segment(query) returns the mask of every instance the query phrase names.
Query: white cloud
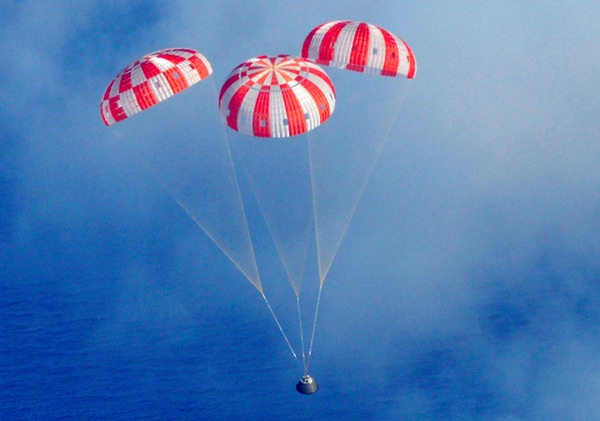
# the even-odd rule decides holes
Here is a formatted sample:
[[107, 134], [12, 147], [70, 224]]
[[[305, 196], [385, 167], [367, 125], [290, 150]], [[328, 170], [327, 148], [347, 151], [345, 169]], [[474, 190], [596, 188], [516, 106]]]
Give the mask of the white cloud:
[[[306, 2], [294, 4], [264, 1], [243, 9], [233, 9], [230, 2], [213, 2], [206, 6], [187, 1], [148, 11], [148, 22], [135, 21], [135, 14], [116, 3], [109, 5], [119, 19], [105, 23], [97, 19], [106, 10], [93, 2], [57, 7], [55, 3], [31, 2], [19, 7], [1, 29], [0, 47], [13, 62], [0, 73], [5, 89], [2, 101], [2, 120], [8, 120], [18, 144], [20, 215], [16, 217], [22, 244], [39, 248], [45, 232], [63, 232], [54, 238], [74, 257], [78, 242], [87, 246], [82, 255], [93, 256], [93, 239], [85, 242], [84, 237], [112, 238], [106, 231], [131, 226], [131, 232], [112, 235], [119, 253], [127, 255], [128, 235], [153, 237], [144, 229], [168, 223], [178, 227], [161, 239], [175, 248], [169, 268], [188, 263], [196, 276], [206, 268], [193, 266], [195, 241], [190, 241], [185, 216], [168, 207], [166, 195], [123, 158], [115, 159], [107, 141], [111, 135], [100, 123], [98, 104], [102, 91], [114, 73], [144, 52], [174, 45], [197, 48], [213, 61], [217, 88], [232, 67], [256, 54], [298, 51], [303, 38], [313, 26], [332, 18], [361, 18], [398, 31], [412, 46], [419, 61], [419, 70], [396, 127], [326, 282], [315, 358], [330, 359], [333, 367], [377, 372], [382, 389], [396, 380], [385, 376], [388, 371], [404, 375], [405, 387], [391, 397], [399, 414], [426, 412], [446, 399], [438, 393], [443, 380], [451, 380], [458, 390], [453, 399], [472, 392], [475, 410], [462, 402], [449, 415], [505, 414], [517, 418], [538, 415], [551, 418], [596, 416], [598, 342], [593, 339], [599, 315], [597, 303], [600, 185], [597, 106], [600, 57], [597, 52], [599, 9], [583, 3], [484, 5], [466, 3], [447, 5], [400, 5], [396, 2]], [[116, 298], [122, 320], [172, 318], [187, 324], [193, 306], [182, 291], [153, 294], [146, 290], [156, 273], [142, 262], [150, 256], [132, 254], [125, 269], [110, 273], [127, 282]], [[431, 355], [432, 382], [418, 383], [419, 375], [409, 369], [422, 353]], [[435, 365], [435, 352], [441, 348], [458, 361]], [[469, 388], [487, 387], [480, 396]], [[96, 252], [103, 262], [110, 263], [104, 252]], [[481, 401], [487, 399], [497, 406], [486, 407]], [[223, 278], [232, 275], [220, 267]], [[156, 308], [166, 296], [165, 307]]]

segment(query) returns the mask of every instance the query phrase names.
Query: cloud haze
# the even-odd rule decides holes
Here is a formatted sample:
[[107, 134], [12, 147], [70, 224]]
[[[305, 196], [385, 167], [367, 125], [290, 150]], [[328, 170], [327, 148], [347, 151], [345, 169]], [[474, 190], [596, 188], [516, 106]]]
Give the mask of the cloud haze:
[[[600, 189], [598, 108], [600, 56], [597, 51], [599, 6], [580, 2], [482, 4], [471, 2], [423, 5], [341, 0], [290, 4], [262, 0], [243, 10], [224, 0], [204, 7], [195, 2], [152, 3], [26, 2], [4, 6], [0, 45], [12, 62], [2, 68], [0, 192], [0, 276], [8, 298], [0, 300], [2, 318], [12, 322], [0, 330], [2, 338], [20, 337], [0, 358], [0, 374], [51, 369], [56, 360], [68, 370], [69, 352], [51, 340], [71, 326], [51, 323], [53, 299], [81, 338], [80, 350], [122, 363], [147, 359], [155, 364], [103, 377], [100, 383], [68, 376], [66, 396], [79, 396], [80, 387], [98, 395], [120, 381], [128, 385], [136, 375], [148, 376], [138, 396], [118, 398], [121, 403], [152, 401], [173, 372], [182, 383], [178, 398], [165, 392], [167, 403], [153, 414], [170, 414], [180, 396], [194, 409], [203, 391], [214, 399], [196, 414], [281, 416], [303, 408], [307, 417], [333, 418], [359, 414], [376, 419], [557, 419], [598, 417], [600, 289]], [[397, 32], [414, 49], [420, 67], [324, 286], [312, 368], [323, 389], [308, 404], [288, 395], [301, 370], [291, 358], [257, 291], [118, 142], [100, 120], [98, 105], [107, 82], [124, 66], [144, 53], [171, 46], [196, 47], [213, 62], [216, 89], [235, 65], [257, 54], [298, 53], [303, 39], [314, 26], [331, 19], [361, 19]], [[295, 302], [268, 236], [257, 237], [260, 263], [276, 310], [295, 336]], [[263, 378], [269, 399], [239, 390], [236, 372], [242, 368]], [[30, 373], [5, 394], [12, 398], [40, 392], [45, 376]], [[33, 416], [57, 411], [60, 391], [52, 385], [44, 403]], [[48, 343], [58, 356], [41, 353], [37, 366], [19, 355]], [[174, 356], [168, 373], [162, 372], [151, 348], [156, 342], [160, 352]], [[28, 329], [21, 314], [34, 314], [45, 329]], [[215, 376], [212, 386], [192, 384], [188, 376]], [[311, 314], [316, 286], [307, 284], [306, 314]], [[4, 404], [0, 412], [12, 416], [27, 403]], [[250, 224], [264, 228], [260, 213], [249, 211]], [[205, 356], [204, 364], [180, 363], [198, 353]]]

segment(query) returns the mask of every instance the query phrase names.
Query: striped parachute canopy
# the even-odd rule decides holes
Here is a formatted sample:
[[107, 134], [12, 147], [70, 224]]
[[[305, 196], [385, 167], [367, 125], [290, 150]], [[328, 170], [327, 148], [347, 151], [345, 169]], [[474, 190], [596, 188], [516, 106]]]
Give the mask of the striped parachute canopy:
[[105, 124], [109, 126], [132, 116], [163, 101], [208, 77], [212, 72], [212, 68], [209, 62], [203, 55], [192, 49], [180, 48], [171, 48], [157, 51], [146, 55], [132, 63], [120, 72], [108, 85], [101, 102], [101, 115]]
[[310, 131], [326, 121], [334, 111], [336, 98], [333, 84], [322, 68], [307, 60], [286, 55], [260, 56], [249, 60], [239, 65], [230, 73], [221, 89], [219, 97], [219, 107], [222, 118], [230, 128], [241, 133], [259, 137], [271, 137], [278, 138], [294, 136]]
[[310, 59], [318, 64], [365, 73], [377, 74], [382, 76], [414, 78], [416, 73], [416, 60], [413, 53], [408, 44], [397, 36], [382, 28], [365, 22], [347, 21], [332, 21], [320, 25], [313, 29], [304, 41], [301, 54], [303, 58]]

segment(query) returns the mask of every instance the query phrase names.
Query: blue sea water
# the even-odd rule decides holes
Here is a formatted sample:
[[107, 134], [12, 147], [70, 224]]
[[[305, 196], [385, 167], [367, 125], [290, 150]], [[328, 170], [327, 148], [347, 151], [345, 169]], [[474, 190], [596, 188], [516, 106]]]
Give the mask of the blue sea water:
[[[301, 365], [293, 359], [258, 292], [206, 238], [195, 235], [188, 253], [180, 252], [175, 260], [151, 254], [170, 249], [170, 243], [155, 232], [138, 235], [133, 231], [109, 234], [114, 243], [101, 242], [112, 249], [103, 254], [97, 238], [86, 243], [86, 235], [61, 227], [60, 234], [37, 227], [35, 238], [20, 238], [20, 234], [0, 249], [0, 420], [159, 419], [225, 419], [298, 420], [365, 419], [561, 419], [575, 407], [546, 408], [539, 397], [522, 391], [527, 382], [538, 385], [548, 380], [557, 384], [562, 377], [555, 377], [553, 360], [561, 362], [564, 349], [556, 338], [564, 336], [561, 308], [570, 307], [578, 309], [568, 329], [592, 342], [597, 337], [598, 293], [591, 287], [585, 289], [585, 299], [572, 293], [577, 276], [557, 277], [554, 265], [566, 266], [569, 260], [556, 255], [539, 263], [537, 272], [528, 271], [529, 289], [499, 287], [485, 291], [490, 297], [464, 315], [473, 329], [410, 335], [386, 315], [395, 302], [385, 289], [367, 288], [349, 291], [341, 281], [361, 263], [345, 259], [332, 283], [325, 285], [311, 370], [321, 389], [315, 394], [307, 397], [296, 392], [295, 384], [303, 373]], [[288, 284], [268, 284], [274, 308], [298, 351], [298, 339], [294, 334], [295, 304]], [[588, 275], [589, 262], [571, 261], [573, 272], [597, 279], [597, 272]], [[135, 256], [145, 263], [129, 272], [121, 267]], [[159, 247], [143, 246], [148, 239], [160, 238]], [[574, 371], [589, 372], [585, 359]], [[527, 364], [511, 362], [525, 356]], [[119, 243], [125, 239], [133, 242], [127, 247]], [[398, 304], [394, 315], [404, 314]], [[37, 246], [24, 248], [24, 240]], [[575, 390], [573, 398], [585, 399]], [[309, 292], [306, 303], [315, 302]], [[588, 415], [584, 404], [579, 414]]]
[[[135, 315], [114, 305], [115, 286], [103, 284], [101, 279], [62, 281], [43, 277], [27, 284], [4, 282], [1, 301], [2, 323], [0, 329], [0, 418], [7, 419], [328, 419], [362, 415], [367, 418], [381, 410], [379, 401], [357, 389], [344, 378], [335, 379], [335, 369], [323, 370], [322, 364], [315, 363], [316, 372], [321, 371], [321, 390], [314, 396], [304, 396], [297, 393], [294, 386], [302, 372], [298, 363], [294, 361], [265, 310], [256, 321], [250, 317], [254, 307], [244, 310], [242, 303], [229, 303], [230, 309], [214, 302], [197, 303], [203, 310], [184, 318], [174, 317], [171, 311], [147, 320], [148, 313], [138, 308]], [[215, 296], [208, 294], [207, 301], [215, 300]]]
[[[227, 293], [206, 292], [189, 298], [193, 301], [204, 295], [192, 312], [163, 311], [159, 316], [134, 303], [115, 304], [115, 287], [90, 278], [78, 286], [76, 279], [59, 284], [49, 278], [27, 284], [4, 283], [0, 307], [2, 311], [0, 367], [0, 419], [312, 419], [451, 419], [459, 415], [471, 415], [494, 410], [495, 402], [487, 384], [460, 369], [467, 361], [460, 361], [453, 350], [430, 352], [414, 363], [379, 355], [375, 348], [370, 358], [379, 358], [374, 364], [364, 360], [364, 349], [336, 352], [331, 345], [331, 337], [319, 339], [326, 345], [317, 348], [312, 373], [321, 386], [316, 395], [306, 396], [296, 393], [295, 384], [302, 373], [301, 367], [290, 354], [257, 294], [249, 287], [242, 297], [225, 300]], [[424, 391], [438, 403], [433, 407], [427, 406], [418, 396]], [[147, 299], [152, 295], [137, 291]], [[324, 317], [330, 317], [325, 306]], [[381, 368], [370, 372], [373, 365]]]

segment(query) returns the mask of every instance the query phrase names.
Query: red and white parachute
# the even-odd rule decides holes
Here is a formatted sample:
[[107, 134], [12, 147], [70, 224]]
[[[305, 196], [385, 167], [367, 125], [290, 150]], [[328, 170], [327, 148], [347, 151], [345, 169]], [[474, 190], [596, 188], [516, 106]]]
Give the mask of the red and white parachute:
[[192, 49], [182, 48], [169, 48], [150, 53], [135, 61], [120, 72], [109, 84], [101, 102], [101, 115], [104, 122], [107, 126], [114, 124], [157, 104], [182, 91], [212, 74], [212, 68], [209, 62], [203, 55]]
[[304, 41], [301, 54], [303, 58], [309, 59], [319, 64], [365, 73], [378, 74], [384, 76], [414, 78], [416, 71], [416, 60], [408, 44], [397, 36], [382, 28], [365, 22], [347, 21], [332, 21], [320, 25], [312, 30]]
[[333, 84], [322, 68], [307, 60], [286, 55], [260, 56], [249, 60], [239, 65], [230, 73], [221, 89], [219, 97], [219, 108], [223, 119], [230, 128], [242, 133], [259, 137], [274, 137], [278, 138], [298, 135], [311, 130], [323, 123], [330, 117], [335, 107], [336, 96]]

